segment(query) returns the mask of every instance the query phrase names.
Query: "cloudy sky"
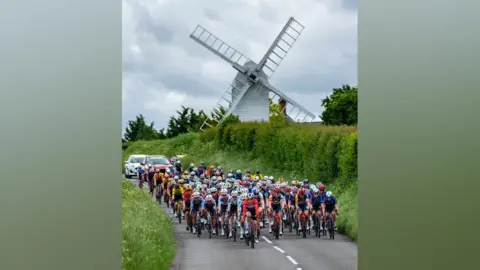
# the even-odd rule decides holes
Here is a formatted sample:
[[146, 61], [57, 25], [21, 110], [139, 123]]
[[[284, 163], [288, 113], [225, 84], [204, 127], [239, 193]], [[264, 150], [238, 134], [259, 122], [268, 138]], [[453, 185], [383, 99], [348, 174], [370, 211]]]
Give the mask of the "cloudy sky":
[[157, 128], [165, 127], [169, 118], [182, 105], [198, 110], [203, 109], [208, 112], [212, 109], [235, 75], [235, 70], [221, 59], [188, 37], [199, 23], [218, 37], [250, 58], [258, 62], [291, 15], [303, 25], [305, 29], [272, 78], [271, 83], [292, 98], [317, 115], [321, 113], [320, 99], [329, 94], [332, 88], [347, 84], [357, 85], [357, 0], [169, 0], [122, 0], [123, 14], [122, 24], [123, 66], [123, 127], [138, 114], [143, 114], [150, 121], [154, 121]]

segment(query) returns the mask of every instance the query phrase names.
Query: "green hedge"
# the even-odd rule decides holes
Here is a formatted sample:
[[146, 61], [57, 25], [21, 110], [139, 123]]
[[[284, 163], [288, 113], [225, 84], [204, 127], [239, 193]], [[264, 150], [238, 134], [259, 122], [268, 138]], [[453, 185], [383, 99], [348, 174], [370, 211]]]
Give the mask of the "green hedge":
[[226, 126], [222, 129], [208, 129], [200, 135], [201, 142], [207, 142], [215, 139], [220, 147], [225, 149], [250, 153], [250, 158], [264, 158], [272, 168], [287, 168], [295, 175], [331, 184], [337, 178], [353, 179], [357, 178], [357, 128], [345, 126], [332, 127], [317, 125], [289, 125], [283, 128], [277, 129], [270, 125], [259, 123], [243, 123]]
[[168, 269], [174, 257], [175, 251], [175, 241], [172, 229], [172, 224], [170, 219], [151, 199], [144, 191], [134, 187], [129, 181], [123, 181], [122, 186], [122, 264], [124, 270], [154, 270]]

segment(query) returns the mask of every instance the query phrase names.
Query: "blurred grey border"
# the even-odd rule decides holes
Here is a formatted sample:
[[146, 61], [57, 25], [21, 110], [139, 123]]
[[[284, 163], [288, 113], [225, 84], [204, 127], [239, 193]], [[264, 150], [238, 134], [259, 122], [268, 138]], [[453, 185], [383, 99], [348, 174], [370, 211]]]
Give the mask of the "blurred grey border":
[[480, 47], [480, 26], [478, 13], [480, 2], [468, 0], [425, 0], [421, 1], [403, 0], [360, 0], [359, 9], [359, 159], [359, 270], [408, 270], [478, 269], [478, 223], [479, 203], [478, 198], [479, 182], [478, 163], [480, 124], [478, 111], [480, 98], [479, 84], [480, 64], [478, 51]]
[[0, 205], [0, 270], [28, 269], [47, 270], [57, 269], [66, 270], [121, 269], [121, 185], [119, 162], [121, 158], [122, 59], [121, 42], [121, 1], [111, 0], [96, 1], [90, 0], [79, 1], [49, 0], [44, 1], [2, 0], [0, 4], [0, 91], [1, 142], [0, 161], [1, 170]]

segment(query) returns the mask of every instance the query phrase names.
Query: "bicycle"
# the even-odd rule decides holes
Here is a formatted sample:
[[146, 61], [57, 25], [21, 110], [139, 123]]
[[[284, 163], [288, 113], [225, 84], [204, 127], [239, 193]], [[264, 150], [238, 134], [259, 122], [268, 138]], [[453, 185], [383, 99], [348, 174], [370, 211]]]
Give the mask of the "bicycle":
[[224, 223], [225, 224], [222, 224], [224, 232], [225, 237], [228, 239], [229, 235], [229, 218], [224, 214], [223, 213]]
[[234, 217], [232, 224], [232, 234], [234, 242], [236, 242], [237, 232], [238, 221], [237, 216], [237, 212], [236, 214], [235, 212]]
[[280, 218], [281, 218], [278, 210], [276, 209], [274, 212], [273, 224], [272, 229], [275, 239], [277, 240], [279, 239], [280, 223]]
[[177, 201], [175, 205], [175, 209], [177, 210], [175, 210], [179, 223], [180, 224], [181, 224], [182, 216], [182, 208], [181, 201]]
[[306, 238], [307, 231], [306, 227], [307, 227], [306, 223], [307, 223], [306, 219], [308, 219], [307, 213], [306, 215], [305, 212], [307, 211], [301, 211], [300, 218], [300, 222], [302, 233], [303, 238]]
[[212, 236], [212, 228], [211, 215], [208, 211], [207, 218], [207, 220], [206, 227], [209, 234], [209, 238], [213, 237]]
[[248, 234], [249, 235], [245, 236], [245, 239], [247, 246], [251, 246], [252, 249], [254, 249], [255, 243], [255, 236], [257, 231], [255, 225], [256, 225], [255, 221], [251, 216], [249, 224], [249, 229]]
[[[200, 215], [197, 214], [199, 213], [195, 213], [196, 217], [196, 225], [195, 223], [196, 229], [197, 237], [200, 237], [202, 228], [201, 223], [201, 219]], [[193, 217], [192, 218], [193, 220]]]
[[335, 229], [333, 217], [332, 213], [330, 213], [327, 220], [326, 225], [329, 236], [329, 238], [333, 240], [335, 236]]
[[289, 208], [288, 212], [288, 216], [287, 219], [289, 232], [292, 233], [294, 225], [294, 210], [293, 210]]
[[313, 216], [313, 224], [316, 238], [321, 236], [321, 232], [320, 228], [321, 224], [320, 220], [320, 216], [317, 211], [314, 211]]
[[183, 210], [185, 211], [185, 215], [187, 220], [186, 221], [189, 228], [189, 230], [192, 234], [193, 232], [193, 225], [192, 216], [190, 212], [190, 209], [186, 208], [188, 209]]

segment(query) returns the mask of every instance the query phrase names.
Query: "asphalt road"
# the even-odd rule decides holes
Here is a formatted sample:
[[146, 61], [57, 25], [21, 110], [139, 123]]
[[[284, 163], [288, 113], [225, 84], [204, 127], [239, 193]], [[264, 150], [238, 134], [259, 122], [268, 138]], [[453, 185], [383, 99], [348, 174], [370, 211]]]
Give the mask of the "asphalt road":
[[[314, 270], [357, 270], [357, 244], [340, 234], [336, 234], [334, 241], [325, 237], [317, 238], [313, 235], [307, 235], [306, 239], [284, 230], [284, 234], [278, 241], [274, 240], [273, 236], [263, 229], [260, 238], [260, 242], [256, 244], [255, 249], [246, 246], [245, 241], [238, 238], [236, 242], [221, 236], [213, 235], [210, 240], [207, 234], [203, 233], [200, 238], [186, 230], [184, 220], [180, 225], [168, 208], [161, 206], [172, 219], [174, 226], [175, 236], [177, 240], [177, 248], [176, 257], [171, 269], [182, 270], [209, 269], [214, 270], [235, 270], [239, 269], [250, 270], [265, 269], [286, 270]], [[134, 179], [130, 179], [133, 184], [138, 182]]]

